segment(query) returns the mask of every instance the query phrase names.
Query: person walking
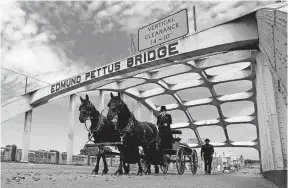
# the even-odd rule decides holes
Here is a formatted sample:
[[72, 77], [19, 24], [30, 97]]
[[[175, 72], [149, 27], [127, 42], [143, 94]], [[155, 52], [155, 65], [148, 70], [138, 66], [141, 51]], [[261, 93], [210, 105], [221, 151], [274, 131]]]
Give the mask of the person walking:
[[214, 147], [210, 144], [209, 143], [210, 141], [207, 137], [204, 141], [206, 142], [204, 143], [206, 144], [202, 145], [201, 150], [201, 157], [202, 161], [204, 157], [205, 174], [211, 174], [211, 166], [213, 158], [214, 151]]

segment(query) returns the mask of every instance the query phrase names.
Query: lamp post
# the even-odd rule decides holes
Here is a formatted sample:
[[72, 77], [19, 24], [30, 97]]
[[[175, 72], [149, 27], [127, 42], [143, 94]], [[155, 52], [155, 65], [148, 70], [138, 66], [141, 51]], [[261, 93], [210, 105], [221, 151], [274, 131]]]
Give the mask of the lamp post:
[[25, 95], [27, 92], [27, 87], [28, 77], [26, 75], [25, 84]]

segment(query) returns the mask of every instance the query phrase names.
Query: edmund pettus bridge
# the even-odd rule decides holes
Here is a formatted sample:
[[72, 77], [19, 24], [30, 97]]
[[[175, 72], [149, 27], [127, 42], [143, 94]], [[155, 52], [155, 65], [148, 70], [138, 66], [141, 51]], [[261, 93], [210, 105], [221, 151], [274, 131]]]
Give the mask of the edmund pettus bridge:
[[[172, 124], [172, 128], [193, 130], [198, 140], [198, 144], [191, 144], [191, 147], [200, 147], [203, 143], [202, 138], [198, 131], [198, 127], [209, 126], [217, 126], [222, 128], [225, 136], [225, 141], [221, 143], [211, 143], [216, 147], [248, 147], [253, 148], [259, 152], [262, 174], [280, 187], [286, 185], [287, 163], [287, 3], [278, 3], [264, 7], [244, 16], [217, 26], [171, 42], [158, 48], [151, 49], [127, 58], [87, 72], [8, 100], [2, 103], [1, 124], [25, 112], [22, 154], [22, 162], [28, 161], [28, 156], [33, 109], [64, 96], [70, 95], [70, 112], [68, 136], [67, 163], [71, 163], [73, 151], [74, 121], [76, 93], [100, 90], [99, 104], [101, 112], [104, 107], [104, 92], [120, 92], [124, 99], [130, 97], [137, 100], [136, 118], [141, 119], [140, 104], [150, 110], [151, 122], [158, 114], [161, 106], [154, 103], [151, 98], [156, 96], [167, 95], [174, 98], [175, 103], [165, 105], [169, 111], [181, 110], [188, 118], [186, 122]], [[235, 142], [228, 134], [227, 127], [235, 124], [251, 124], [256, 127], [257, 138], [248, 142]], [[222, 106], [228, 103], [238, 102], [247, 101], [252, 102], [255, 110], [252, 114], [241, 117], [225, 117]], [[216, 108], [219, 114], [219, 118], [211, 120], [195, 121], [189, 110], [200, 106], [211, 106]], [[210, 97], [189, 101], [180, 98], [179, 92], [188, 89], [201, 87], [210, 92]], [[246, 81], [250, 83], [250, 89], [241, 92], [225, 95], [221, 95], [220, 88], [225, 85], [239, 83], [239, 81]], [[151, 89], [143, 91], [137, 90], [137, 85], [157, 85]], [[191, 80], [183, 82], [179, 77], [191, 77]], [[239, 65], [237, 69], [230, 69], [234, 65]], [[221, 73], [220, 69], [227, 69], [226, 73]]]

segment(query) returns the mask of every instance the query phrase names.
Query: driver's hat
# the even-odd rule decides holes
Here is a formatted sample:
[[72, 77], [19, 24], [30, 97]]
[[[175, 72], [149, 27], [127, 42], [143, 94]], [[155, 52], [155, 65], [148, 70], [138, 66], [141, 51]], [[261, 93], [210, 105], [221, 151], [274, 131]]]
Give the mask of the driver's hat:
[[160, 112], [161, 111], [167, 111], [166, 106], [161, 106]]

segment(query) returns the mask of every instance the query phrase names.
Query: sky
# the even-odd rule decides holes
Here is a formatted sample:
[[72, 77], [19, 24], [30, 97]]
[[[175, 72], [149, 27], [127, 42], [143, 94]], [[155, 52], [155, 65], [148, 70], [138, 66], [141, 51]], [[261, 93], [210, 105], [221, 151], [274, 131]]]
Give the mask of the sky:
[[[29, 76], [27, 91], [31, 91], [61, 80], [127, 57], [137, 52], [130, 50], [130, 35], [132, 35], [136, 46], [138, 29], [184, 8], [188, 8], [189, 30], [192, 35], [194, 31], [192, 7], [196, 5], [196, 16], [198, 32], [203, 30], [228, 21], [249, 13], [264, 5], [272, 3], [265, 1], [154, 1], [73, 1], [53, 2], [11, 1], [0, 1], [1, 33], [1, 67], [6, 68], [1, 70], [1, 102], [25, 93], [25, 77], [7, 70], [8, 69]], [[35, 150], [41, 149], [48, 150], [52, 149], [67, 152], [69, 113], [69, 97], [63, 97], [33, 110], [32, 125], [30, 144], [30, 149]], [[22, 137], [24, 125], [24, 113], [6, 122], [1, 125], [1, 145], [16, 144], [18, 148], [22, 148]], [[241, 124], [228, 126], [228, 131], [232, 141], [253, 141], [256, 137], [256, 130], [254, 125]], [[78, 107], [80, 103], [79, 97], [85, 94], [77, 94], [75, 118], [74, 153], [78, 155], [87, 140], [87, 132], [83, 124], [78, 121]], [[248, 115], [254, 112], [252, 103], [246, 102], [221, 105], [224, 115], [228, 117]], [[219, 117], [217, 110], [214, 106], [203, 106], [189, 109], [193, 118], [197, 120], [214, 119]], [[251, 88], [251, 82], [241, 81], [236, 83], [224, 84], [214, 89], [219, 94], [228, 94], [246, 91]], [[224, 131], [219, 127], [199, 127], [199, 132], [202, 138], [209, 137], [212, 142], [224, 142]], [[211, 96], [209, 90], [205, 88], [183, 90], [178, 93], [184, 100], [195, 100]], [[229, 148], [235, 156], [243, 155], [249, 158], [258, 159], [258, 152], [250, 148]], [[174, 99], [170, 96], [153, 97], [152, 100], [159, 105], [173, 103]], [[172, 111], [173, 123], [186, 121], [185, 113], [179, 111]], [[184, 141], [195, 137], [193, 130], [184, 130], [182, 136]], [[87, 92], [97, 108], [98, 92]], [[128, 99], [128, 106], [133, 111], [136, 107], [136, 102], [132, 99]], [[142, 108], [142, 119], [145, 120], [149, 117], [147, 108]], [[178, 77], [166, 80], [170, 82], [181, 82], [182, 78]], [[152, 89], [153, 85], [139, 86], [138, 89]], [[228, 148], [217, 148], [216, 152], [228, 151]], [[109, 101], [109, 92], [105, 97], [105, 106]]]

